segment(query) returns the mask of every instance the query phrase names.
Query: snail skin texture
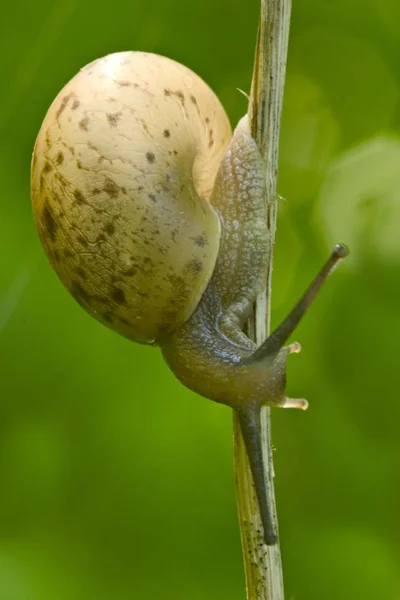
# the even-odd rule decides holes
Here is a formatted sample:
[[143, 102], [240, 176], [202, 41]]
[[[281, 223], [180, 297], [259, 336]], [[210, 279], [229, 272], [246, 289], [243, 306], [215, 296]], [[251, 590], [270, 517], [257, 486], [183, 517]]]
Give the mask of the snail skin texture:
[[232, 136], [229, 121], [217, 97], [199, 77], [182, 65], [162, 56], [139, 52], [121, 52], [98, 59], [86, 66], [63, 88], [47, 112], [36, 141], [32, 160], [31, 185], [33, 208], [40, 238], [55, 272], [77, 301], [96, 319], [135, 342], [159, 345], [168, 364], [181, 383], [209, 399], [228, 405], [238, 412], [257, 494], [266, 544], [276, 543], [275, 527], [268, 512], [260, 435], [260, 411], [263, 404], [306, 409], [306, 401], [285, 397], [285, 364], [288, 353], [300, 351], [299, 344], [284, 345], [334, 265], [347, 254], [346, 246], [336, 245], [326, 264], [287, 318], [258, 350], [243, 330], [257, 296], [267, 284], [267, 266], [271, 245], [268, 223], [270, 217], [265, 188], [265, 164], [250, 133], [247, 115], [240, 121]]

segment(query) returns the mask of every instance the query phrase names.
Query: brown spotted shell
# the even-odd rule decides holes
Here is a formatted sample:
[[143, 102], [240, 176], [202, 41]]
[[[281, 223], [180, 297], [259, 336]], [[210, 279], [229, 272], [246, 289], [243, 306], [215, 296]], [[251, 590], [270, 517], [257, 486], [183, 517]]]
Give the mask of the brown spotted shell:
[[231, 137], [231, 131], [227, 116], [214, 93], [200, 78], [187, 68], [165, 57], [139, 52], [121, 52], [98, 59], [81, 70], [63, 89], [50, 107], [38, 135], [33, 153], [31, 183], [33, 208], [41, 240], [53, 267], [63, 283], [82, 306], [100, 321], [130, 339], [144, 343], [152, 343], [173, 332], [192, 314], [209, 281], [217, 258], [220, 235], [219, 220], [209, 201], [218, 168]]

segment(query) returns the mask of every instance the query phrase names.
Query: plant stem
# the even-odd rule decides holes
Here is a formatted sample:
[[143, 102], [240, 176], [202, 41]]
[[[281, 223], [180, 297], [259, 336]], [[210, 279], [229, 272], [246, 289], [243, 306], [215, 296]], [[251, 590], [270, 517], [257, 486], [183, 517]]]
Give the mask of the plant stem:
[[[266, 185], [266, 201], [269, 208], [270, 253], [267, 288], [256, 300], [254, 315], [249, 324], [249, 333], [259, 346], [264, 341], [269, 332], [271, 294], [272, 288], [271, 281], [276, 223], [277, 197], [277, 180], [280, 124], [285, 78], [291, 7], [291, 0], [261, 0], [261, 13], [249, 106], [248, 110], [252, 134], [258, 144], [265, 161]], [[237, 498], [246, 580], [247, 600], [284, 600], [284, 595], [281, 557], [279, 543], [274, 546], [265, 546], [262, 542], [262, 527], [246, 451], [240, 430], [239, 419], [234, 416], [234, 445]], [[269, 407], [264, 407], [261, 416], [261, 426], [264, 466], [270, 513], [277, 533], [278, 529], [273, 481], [274, 473], [272, 451]]]

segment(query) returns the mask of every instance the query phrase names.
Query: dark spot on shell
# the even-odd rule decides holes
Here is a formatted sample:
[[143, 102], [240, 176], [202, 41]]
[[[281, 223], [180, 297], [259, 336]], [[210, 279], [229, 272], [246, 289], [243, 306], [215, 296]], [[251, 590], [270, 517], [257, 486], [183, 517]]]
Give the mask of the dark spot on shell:
[[46, 202], [44, 206], [42, 215], [43, 221], [43, 225], [50, 238], [54, 241], [56, 236], [57, 224], [47, 202]]
[[67, 248], [64, 252], [64, 257], [67, 258], [72, 258], [74, 257], [74, 253], [69, 249]]
[[118, 304], [122, 305], [126, 305], [127, 303], [125, 295], [122, 289], [117, 287], [113, 287], [111, 294], [111, 298]]
[[107, 177], [103, 188], [103, 189], [108, 195], [111, 198], [115, 198], [118, 196], [119, 190], [119, 186], [112, 179], [108, 178]]
[[74, 192], [74, 196], [77, 203], [81, 205], [84, 204], [86, 204], [86, 200], [84, 196], [80, 190], [75, 190]]
[[150, 164], [155, 162], [155, 156], [153, 152], [147, 152], [146, 154], [146, 158]]
[[169, 138], [170, 136], [171, 135], [169, 130], [167, 129], [166, 128], [163, 132], [164, 137]]
[[107, 119], [110, 126], [111, 127], [116, 127], [121, 116], [121, 112], [116, 112], [118, 113], [108, 113], [107, 115]]
[[208, 124], [210, 123], [210, 120], [207, 116], [205, 119], [205, 123]]
[[72, 95], [72, 93], [68, 94], [69, 95], [64, 96], [62, 100], [59, 108], [56, 114], [56, 118], [59, 119], [59, 118], [65, 109], [68, 103], [68, 102]]
[[104, 227], [104, 231], [110, 236], [114, 234], [115, 232], [115, 226], [113, 222], [110, 222]]
[[56, 262], [59, 262], [60, 260], [60, 256], [58, 251], [56, 250], [54, 250], [53, 255]]
[[71, 107], [72, 110], [76, 110], [80, 105], [80, 101], [76, 98], [75, 98]]
[[189, 271], [195, 275], [199, 274], [203, 269], [203, 265], [201, 261], [197, 258], [194, 258], [186, 263], [185, 268], [185, 270]]
[[148, 193], [148, 197], [155, 203], [157, 202], [157, 198], [156, 197], [154, 194], [150, 193], [149, 195]]
[[89, 121], [88, 117], [85, 117], [79, 121], [79, 125], [78, 123], [80, 129], [86, 132], [88, 131], [88, 127]]
[[105, 237], [104, 233], [102, 233], [98, 235], [95, 241], [95, 243], [105, 242], [106, 241], [106, 237]]
[[177, 150], [173, 150], [173, 153], [176, 157], [178, 155], [178, 151]]
[[80, 234], [79, 234], [76, 239], [77, 239], [78, 243], [85, 247], [88, 247], [88, 243], [86, 239]]
[[101, 193], [101, 190], [98, 188], [93, 188], [92, 190], [92, 194], [95, 195], [97, 195]]
[[159, 333], [166, 333], [171, 329], [171, 325], [174, 321], [178, 312], [186, 303], [191, 291], [184, 277], [178, 276], [174, 273], [168, 273], [166, 278], [174, 292], [174, 303], [161, 313], [159, 328]]
[[197, 102], [196, 98], [192, 95], [191, 94], [190, 99], [193, 104], [197, 104]]
[[53, 168], [51, 164], [47, 161], [46, 162], [43, 168], [43, 172], [46, 173], [50, 172]]
[[184, 108], [185, 108], [185, 97], [182, 91], [180, 90], [176, 90], [176, 91], [168, 89], [164, 89], [164, 95], [167, 96], [175, 96], [181, 103]]
[[[166, 276], [166, 278], [172, 285], [177, 287], [178, 288], [183, 287], [181, 286], [187, 287], [185, 281], [185, 279], [181, 276], [175, 275], [175, 273], [171, 273]], [[174, 269], [170, 268], [171, 272], [172, 271]]]
[[55, 159], [56, 165], [61, 165], [63, 163], [64, 159], [64, 155], [60, 150], [57, 154]]
[[77, 160], [77, 167], [78, 169], [82, 169], [82, 165], [81, 161]]
[[192, 238], [191, 238], [197, 246], [201, 247], [201, 248], [205, 247], [208, 243], [208, 241], [207, 237], [205, 233], [203, 233], [199, 235]]
[[80, 304], [89, 304], [91, 296], [88, 293], [79, 282], [74, 280], [71, 285], [71, 291], [73, 295]]
[[132, 84], [128, 81], [124, 80], [115, 81], [117, 82], [115, 83], [120, 87], [128, 87]]

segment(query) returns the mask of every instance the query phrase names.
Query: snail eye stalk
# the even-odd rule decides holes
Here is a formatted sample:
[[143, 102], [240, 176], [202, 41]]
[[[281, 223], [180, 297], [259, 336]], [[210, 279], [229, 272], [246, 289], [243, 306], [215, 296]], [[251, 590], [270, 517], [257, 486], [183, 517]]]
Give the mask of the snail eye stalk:
[[349, 254], [348, 248], [343, 244], [336, 244], [330, 256], [308, 288], [289, 314], [261, 346], [252, 355], [251, 360], [258, 360], [268, 356], [276, 354], [280, 350], [301, 321], [307, 310], [330, 274], [340, 261]]

